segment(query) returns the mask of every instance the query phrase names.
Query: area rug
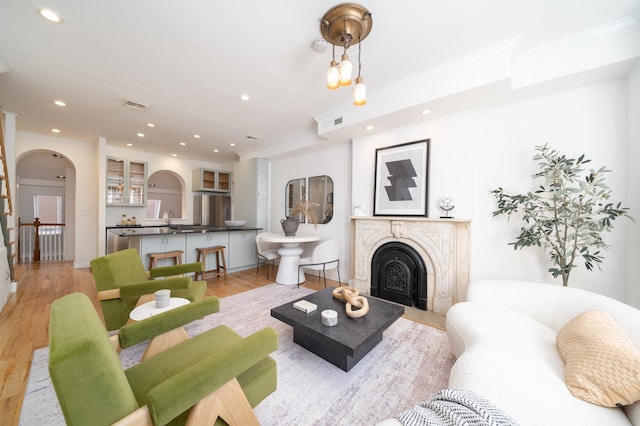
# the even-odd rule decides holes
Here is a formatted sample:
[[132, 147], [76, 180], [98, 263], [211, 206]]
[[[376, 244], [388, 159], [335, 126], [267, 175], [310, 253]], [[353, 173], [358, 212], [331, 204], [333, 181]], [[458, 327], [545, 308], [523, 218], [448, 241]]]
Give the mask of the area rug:
[[[193, 336], [221, 324], [228, 325], [242, 336], [246, 336], [265, 327], [273, 327], [279, 335], [279, 349], [272, 355], [278, 366], [278, 389], [255, 408], [255, 412], [262, 426], [279, 425], [371, 425], [408, 409], [418, 402], [426, 400], [438, 391], [447, 387], [449, 372], [454, 360], [444, 332], [420, 323], [400, 318], [385, 331], [381, 342], [347, 373], [294, 343], [291, 327], [269, 316], [271, 308], [309, 294], [312, 290], [273, 284], [221, 299], [220, 312], [186, 326], [188, 334]], [[20, 425], [65, 425], [48, 373], [48, 348], [35, 350], [20, 418]], [[140, 344], [123, 351], [120, 356], [125, 369], [139, 361], [146, 344]]]

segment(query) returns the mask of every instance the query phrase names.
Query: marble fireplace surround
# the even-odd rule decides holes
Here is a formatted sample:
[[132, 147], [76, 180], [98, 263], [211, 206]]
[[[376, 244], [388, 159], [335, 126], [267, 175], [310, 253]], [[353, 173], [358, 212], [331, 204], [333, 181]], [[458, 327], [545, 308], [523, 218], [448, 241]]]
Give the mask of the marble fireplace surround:
[[469, 280], [470, 258], [470, 221], [458, 219], [433, 219], [418, 217], [351, 217], [352, 243], [352, 286], [359, 289], [362, 294], [370, 294], [371, 280], [371, 261], [376, 250], [382, 245], [389, 242], [401, 242], [410, 246], [418, 252], [424, 261], [427, 269], [427, 311], [444, 315], [453, 304], [464, 300]]

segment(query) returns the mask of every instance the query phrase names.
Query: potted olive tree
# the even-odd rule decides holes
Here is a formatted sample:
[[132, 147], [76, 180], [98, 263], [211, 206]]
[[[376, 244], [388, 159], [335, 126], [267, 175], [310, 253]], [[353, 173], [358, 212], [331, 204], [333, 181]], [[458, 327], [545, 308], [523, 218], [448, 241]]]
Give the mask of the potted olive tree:
[[596, 170], [582, 168], [591, 161], [582, 155], [577, 159], [567, 157], [546, 145], [534, 147], [537, 152], [533, 159], [538, 162], [540, 171], [533, 175], [533, 179], [541, 182], [536, 190], [522, 194], [509, 194], [501, 187], [491, 191], [497, 202], [497, 209], [493, 213], [493, 217], [504, 214], [509, 217], [517, 212], [521, 216], [523, 223], [515, 242], [509, 243], [516, 249], [532, 246], [542, 247], [550, 257], [552, 266], [548, 271], [555, 277], [562, 276], [563, 286], [568, 286], [569, 275], [581, 256], [587, 270], [591, 271], [596, 264], [600, 268], [603, 258], [600, 250], [608, 248], [601, 235], [603, 231], [611, 231], [615, 219], [622, 216], [632, 219], [627, 213], [628, 208], [610, 201], [611, 191], [604, 182], [604, 174], [610, 171], [602, 167]]

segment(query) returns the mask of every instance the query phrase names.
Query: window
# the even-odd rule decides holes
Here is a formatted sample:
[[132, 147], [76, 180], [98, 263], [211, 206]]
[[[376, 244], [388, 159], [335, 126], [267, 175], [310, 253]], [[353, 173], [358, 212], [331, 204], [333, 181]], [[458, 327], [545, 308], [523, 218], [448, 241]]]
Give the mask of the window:
[[147, 202], [147, 213], [146, 217], [149, 219], [159, 219], [160, 217], [160, 212], [161, 200], [152, 199], [148, 199]]
[[63, 197], [58, 195], [34, 195], [34, 217], [39, 218], [41, 223], [63, 223], [62, 210]]

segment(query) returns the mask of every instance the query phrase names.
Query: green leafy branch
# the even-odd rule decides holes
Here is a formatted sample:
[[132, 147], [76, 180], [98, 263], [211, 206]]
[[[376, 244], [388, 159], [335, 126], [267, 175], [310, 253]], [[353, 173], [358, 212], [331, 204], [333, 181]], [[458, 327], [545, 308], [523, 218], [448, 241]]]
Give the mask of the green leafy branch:
[[633, 220], [627, 213], [628, 207], [622, 207], [620, 202], [616, 203], [610, 202], [611, 190], [605, 183], [604, 175], [610, 171], [605, 168], [584, 170], [583, 166], [591, 161], [582, 155], [577, 159], [569, 158], [552, 149], [547, 145], [534, 147], [538, 152], [534, 157], [534, 161], [538, 161], [540, 171], [532, 176], [534, 180], [539, 179], [544, 180], [535, 191], [524, 194], [509, 194], [501, 187], [491, 191], [497, 202], [497, 210], [492, 212], [493, 217], [505, 214], [509, 217], [516, 213], [521, 214], [524, 223], [515, 242], [509, 243], [516, 249], [533, 246], [543, 247], [549, 255], [553, 266], [548, 270], [555, 277], [562, 276], [563, 285], [567, 285], [571, 270], [576, 266], [576, 258], [582, 257], [585, 267], [590, 271], [597, 265], [599, 269], [604, 258], [600, 250], [609, 248], [600, 235], [604, 231], [610, 232], [613, 228], [613, 221], [619, 217], [623, 216]]

